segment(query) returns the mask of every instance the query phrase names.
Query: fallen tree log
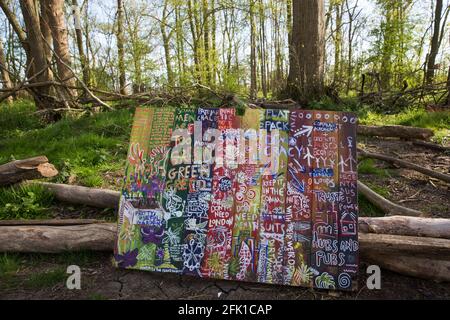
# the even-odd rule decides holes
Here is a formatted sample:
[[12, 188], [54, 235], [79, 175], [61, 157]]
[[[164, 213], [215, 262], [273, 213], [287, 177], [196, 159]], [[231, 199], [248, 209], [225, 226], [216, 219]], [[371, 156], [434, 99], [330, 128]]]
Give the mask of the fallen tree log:
[[384, 212], [385, 214], [393, 216], [395, 215], [410, 216], [420, 217], [421, 216], [426, 216], [426, 214], [422, 212], [412, 209], [401, 206], [390, 201], [386, 199], [372, 190], [362, 182], [358, 181], [358, 192], [364, 196], [369, 201]]
[[[91, 224], [64, 226], [30, 225], [20, 226], [0, 226], [0, 252], [27, 252], [56, 253], [71, 250], [75, 251], [80, 250], [91, 250], [95, 251], [104, 250], [109, 251], [113, 249], [117, 227], [116, 223], [101, 223], [99, 224]], [[394, 235], [378, 234], [371, 234], [359, 233], [360, 250], [371, 252], [375, 251], [384, 253], [388, 252], [400, 254], [400, 253], [423, 254], [429, 256], [438, 256], [450, 258], [450, 239], [445, 239]]]
[[446, 147], [439, 144], [428, 142], [420, 140], [413, 140], [412, 142], [414, 146], [415, 145], [432, 149], [443, 152], [450, 152], [450, 147]]
[[390, 137], [409, 139], [428, 140], [434, 136], [434, 132], [429, 129], [396, 125], [382, 126], [374, 126], [358, 125], [357, 130], [357, 134], [365, 136]]
[[115, 209], [118, 208], [120, 197], [120, 192], [111, 190], [90, 188], [78, 186], [60, 184], [44, 183], [38, 183], [47, 188], [50, 192], [54, 194], [55, 198], [60, 201], [65, 202], [84, 205], [101, 208], [111, 208]]
[[0, 226], [0, 252], [23, 253], [60, 253], [70, 251], [112, 251], [117, 231], [117, 224], [105, 223], [100, 224], [77, 225], [69, 226]]
[[[361, 234], [359, 238], [361, 257], [386, 269], [406, 275], [442, 281], [450, 281], [450, 240], [446, 239], [425, 238], [374, 234]], [[61, 253], [69, 251], [113, 251], [118, 225], [111, 223], [103, 223], [101, 224], [94, 224], [67, 226], [0, 226], [0, 252], [15, 253]]]
[[429, 280], [450, 282], [450, 260], [431, 259], [424, 257], [385, 254], [377, 252], [364, 252], [361, 257], [369, 263], [380, 266], [380, 267], [400, 274]]
[[450, 240], [446, 239], [419, 237], [379, 234], [369, 234], [359, 233], [359, 244], [361, 252], [375, 252], [397, 254], [406, 254], [421, 255], [429, 257], [446, 257], [450, 260]]
[[421, 237], [428, 237], [435, 238], [450, 239], [450, 219], [425, 218], [398, 216], [391, 216], [389, 217], [382, 217], [378, 218], [364, 217], [359, 217], [359, 231], [362, 233], [369, 233], [382, 234], [399, 235]]
[[[98, 189], [76, 186], [59, 184], [45, 183], [37, 183], [47, 188], [55, 197], [59, 201], [96, 207], [101, 208], [108, 208], [117, 209], [120, 201], [120, 192], [106, 189]], [[388, 215], [422, 216], [426, 216], [422, 212], [397, 205], [379, 195], [362, 183], [358, 181], [358, 186], [359, 192], [365, 196], [370, 201]]]
[[444, 181], [450, 184], [450, 175], [445, 174], [428, 169], [424, 167], [402, 160], [386, 155], [375, 153], [368, 152], [362, 149], [358, 149], [359, 154], [364, 157], [385, 161], [407, 169], [411, 169], [426, 175], [430, 177]]
[[107, 223], [106, 221], [93, 219], [54, 219], [52, 220], [0, 220], [0, 226], [66, 226], [81, 225], [96, 224]]
[[53, 166], [45, 156], [41, 156], [37, 157], [23, 160], [17, 160], [0, 166], [0, 186], [5, 186], [14, 184], [20, 182], [24, 180], [29, 180], [46, 178], [55, 177], [58, 173], [57, 169]]

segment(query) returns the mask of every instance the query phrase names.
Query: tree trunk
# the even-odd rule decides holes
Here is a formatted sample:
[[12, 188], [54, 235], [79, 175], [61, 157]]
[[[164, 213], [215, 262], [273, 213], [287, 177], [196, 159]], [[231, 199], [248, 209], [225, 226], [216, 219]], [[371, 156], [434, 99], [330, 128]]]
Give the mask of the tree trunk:
[[[25, 25], [27, 32], [27, 40], [31, 56], [30, 60], [31, 66], [28, 73], [28, 78], [35, 76], [32, 82], [47, 82], [50, 80], [49, 73], [49, 66], [47, 62], [47, 56], [43, 41], [43, 37], [40, 26], [40, 21], [37, 9], [33, 0], [20, 0], [20, 5], [21, 7]], [[41, 99], [38, 94], [35, 98], [38, 109], [46, 109], [48, 106], [43, 99]], [[50, 86], [42, 86], [39, 90], [41, 94], [47, 95], [49, 94]]]
[[205, 70], [206, 81], [207, 85], [211, 84], [211, 65], [210, 39], [209, 16], [209, 11], [208, 0], [202, 0], [202, 8], [203, 22], [202, 24], [204, 52], [204, 57], [203, 61]]
[[[42, 0], [45, 8], [46, 14], [53, 39], [53, 43], [58, 73], [58, 78], [65, 84], [70, 87], [66, 91], [72, 101], [76, 95], [76, 91], [72, 88], [76, 86], [75, 78], [71, 68], [72, 63], [69, 46], [68, 35], [64, 13], [64, 0]], [[43, 44], [47, 46], [51, 44]]]
[[[42, 34], [44, 41], [44, 49], [46, 53], [46, 59], [49, 64], [52, 64], [53, 54], [52, 50], [53, 46], [53, 39], [52, 32], [50, 26], [49, 15], [54, 14], [45, 7], [48, 5], [48, 1], [40, 1], [40, 23]], [[49, 79], [53, 81], [53, 73], [51, 69], [49, 69]]]
[[256, 67], [257, 69], [256, 54], [256, 34], [255, 11], [255, 0], [251, 0], [250, 3], [249, 13], [250, 15], [250, 51], [251, 49], [250, 56], [250, 70], [251, 74], [250, 85], [250, 98], [254, 100], [257, 96], [257, 72]]
[[126, 95], [127, 92], [126, 87], [126, 80], [125, 61], [124, 40], [123, 25], [124, 13], [123, 0], [117, 0], [117, 41], [118, 57], [119, 79], [119, 87], [121, 95]]
[[342, 38], [343, 40], [342, 31], [343, 9], [343, 0], [339, 1], [336, 1], [334, 5], [335, 9], [335, 25], [336, 25], [334, 38], [335, 50], [334, 58], [335, 62], [334, 67], [334, 82], [335, 86], [339, 87], [339, 85], [342, 80]]
[[[4, 49], [2, 40], [0, 38], [0, 72], [3, 89], [9, 89], [13, 88], [13, 85], [10, 78], [9, 71], [4, 52]], [[14, 100], [12, 96], [8, 96], [5, 101], [9, 104], [12, 104], [13, 100]]]
[[292, 46], [290, 52], [290, 68], [287, 91], [294, 98], [306, 102], [320, 97], [324, 91], [324, 69], [325, 43], [324, 0], [293, 0]]
[[264, 98], [267, 98], [268, 90], [267, 85], [266, 56], [266, 36], [265, 15], [265, 11], [264, 2], [261, 0], [259, 0], [258, 4], [259, 10], [259, 37], [260, 59], [261, 83], [261, 87]]
[[82, 28], [81, 24], [80, 11], [77, 0], [72, 0], [74, 20], [74, 23], [76, 35], [76, 39], [78, 51], [80, 58], [80, 62], [83, 74], [83, 80], [86, 85], [89, 86], [91, 85], [90, 80], [90, 72], [88, 67], [87, 58], [84, 50]]
[[443, 8], [443, 0], [436, 0], [436, 6], [434, 16], [434, 20], [433, 25], [434, 23], [433, 33], [431, 43], [430, 53], [428, 55], [427, 67], [426, 78], [426, 84], [430, 85], [433, 81], [435, 73], [435, 69], [436, 59], [439, 49], [440, 30], [442, 10]]
[[384, 234], [423, 237], [450, 239], [450, 219], [425, 218], [398, 216], [393, 216], [389, 217], [372, 218], [368, 217], [359, 217], [359, 232], [366, 233]]
[[10, 185], [26, 180], [48, 178], [56, 176], [59, 173], [53, 165], [48, 163], [48, 159], [44, 156], [23, 160], [14, 161], [0, 166], [0, 186]]
[[168, 2], [169, 1], [165, 0], [162, 15], [163, 15], [160, 24], [160, 28], [162, 36], [165, 59], [167, 76], [167, 80], [169, 85], [172, 86], [174, 85], [174, 76], [172, 68], [171, 58], [170, 47], [170, 38], [166, 31], [167, 17], [167, 10]]

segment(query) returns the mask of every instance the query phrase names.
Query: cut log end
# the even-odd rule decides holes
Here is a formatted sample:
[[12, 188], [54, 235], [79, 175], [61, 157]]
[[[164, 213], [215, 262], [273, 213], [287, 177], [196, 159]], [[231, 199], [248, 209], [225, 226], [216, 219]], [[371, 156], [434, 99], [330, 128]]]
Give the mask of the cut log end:
[[57, 176], [59, 173], [55, 166], [49, 163], [46, 163], [42, 164], [37, 167], [37, 171], [39, 172], [42, 177], [47, 178], [51, 178]]
[[43, 156], [22, 160], [18, 160], [0, 166], [0, 186], [6, 186], [15, 184], [26, 180], [30, 180], [54, 177], [58, 175], [58, 171], [53, 165], [49, 163], [47, 157]]

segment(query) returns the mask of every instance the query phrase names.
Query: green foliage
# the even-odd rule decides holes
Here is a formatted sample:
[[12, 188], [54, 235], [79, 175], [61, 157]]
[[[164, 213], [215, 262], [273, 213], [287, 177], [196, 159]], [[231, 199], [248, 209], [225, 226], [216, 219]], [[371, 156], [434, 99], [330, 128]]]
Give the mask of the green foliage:
[[59, 267], [55, 269], [45, 272], [39, 273], [35, 273], [31, 274], [24, 284], [24, 287], [31, 289], [38, 289], [52, 287], [58, 284], [63, 284], [67, 277], [66, 271], [63, 267]]
[[3, 277], [8, 277], [16, 273], [17, 273], [20, 268], [20, 260], [18, 255], [7, 254], [5, 253], [1, 255], [0, 256], [0, 279], [5, 278]]
[[435, 133], [435, 139], [439, 144], [445, 138], [450, 138], [450, 111], [434, 112], [427, 112], [426, 110], [419, 108], [411, 108], [397, 114], [389, 115], [385, 115], [365, 110], [363, 117], [359, 117], [362, 124], [375, 125], [401, 125], [425, 128], [432, 129]]
[[[37, 117], [30, 108], [28, 104], [13, 105], [12, 110], [25, 118], [29, 118], [31, 130], [26, 130], [25, 123], [20, 134], [16, 134], [13, 125], [2, 129], [7, 138], [0, 140], [0, 163], [9, 162], [12, 155], [16, 160], [45, 154], [61, 173], [54, 181], [61, 182], [67, 182], [71, 176], [77, 179], [79, 174], [80, 181], [90, 186], [98, 186], [103, 183], [100, 178], [104, 172], [120, 169], [124, 164], [128, 147], [128, 143], [131, 126], [133, 111], [128, 109], [102, 113], [91, 116], [85, 116], [78, 119], [67, 117], [56, 123], [37, 129], [35, 125], [31, 125], [38, 122]], [[91, 174], [96, 175], [89, 178]]]
[[358, 168], [358, 173], [361, 174], [369, 174], [376, 175], [381, 177], [385, 177], [389, 176], [388, 172], [387, 170], [376, 167], [375, 162], [373, 159], [364, 159], [359, 163]]
[[108, 298], [103, 295], [99, 293], [93, 293], [89, 295], [88, 299], [91, 300], [97, 301], [108, 300]]
[[11, 105], [4, 104], [0, 105], [0, 138], [2, 139], [10, 137], [19, 137], [23, 135], [27, 132], [42, 128], [44, 125], [37, 116], [33, 115], [36, 110], [33, 102], [26, 100], [20, 100]]
[[15, 254], [9, 254], [3, 253], [5, 254], [0, 254], [0, 289], [5, 289], [15, 287], [17, 284], [16, 278], [16, 274], [19, 272], [21, 263], [20, 262], [20, 256]]
[[[362, 194], [358, 194], [359, 211], [361, 216], [368, 217], [380, 217], [385, 216], [384, 212], [383, 212], [366, 199]], [[367, 183], [365, 182], [372, 190], [384, 197], [389, 197], [389, 191], [387, 188], [372, 184], [373, 183]]]
[[52, 205], [53, 196], [50, 192], [41, 186], [37, 185], [28, 185], [24, 186], [4, 188], [0, 188], [0, 220], [17, 219], [26, 219], [47, 218], [47, 208]]

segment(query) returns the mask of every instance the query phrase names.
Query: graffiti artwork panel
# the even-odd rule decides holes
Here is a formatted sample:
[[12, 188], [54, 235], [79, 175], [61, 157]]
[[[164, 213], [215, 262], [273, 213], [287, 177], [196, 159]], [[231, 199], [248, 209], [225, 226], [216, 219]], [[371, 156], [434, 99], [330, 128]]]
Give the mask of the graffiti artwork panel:
[[121, 268], [175, 273], [196, 277], [341, 290], [356, 290], [359, 270], [356, 131], [357, 117], [351, 113], [299, 110], [265, 109], [203, 108], [180, 107], [176, 108], [137, 108], [132, 130], [119, 210], [118, 233], [115, 249], [115, 265]]

